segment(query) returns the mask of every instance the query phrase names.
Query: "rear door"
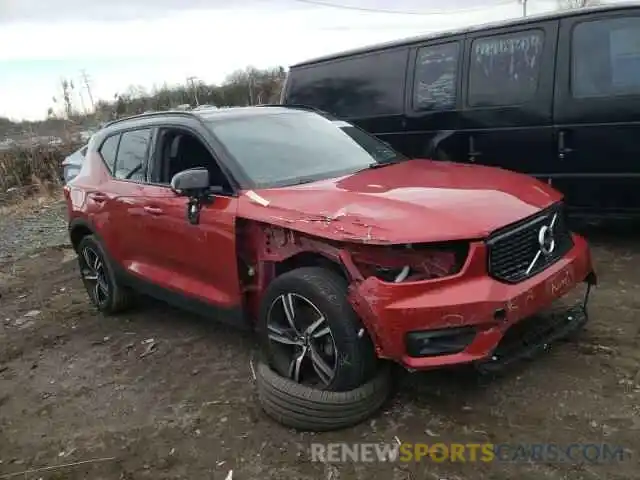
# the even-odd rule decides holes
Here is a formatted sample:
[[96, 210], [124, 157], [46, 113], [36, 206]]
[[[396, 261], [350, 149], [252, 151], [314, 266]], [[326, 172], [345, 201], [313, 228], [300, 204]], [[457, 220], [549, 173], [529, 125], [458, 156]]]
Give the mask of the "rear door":
[[558, 21], [542, 22], [475, 32], [467, 35], [465, 54], [466, 79], [463, 89], [464, 108], [461, 114], [461, 128], [465, 130], [465, 161], [499, 167], [544, 177], [552, 175], [556, 167], [555, 145], [553, 140], [552, 107], [554, 71], [558, 26]]
[[556, 160], [560, 174], [553, 184], [567, 194], [570, 205], [578, 208], [611, 213], [640, 212], [640, 9], [626, 9], [617, 11], [583, 14], [561, 20], [555, 114], [557, 147]]
[[145, 198], [148, 194], [147, 172], [152, 135], [154, 130], [148, 127], [143, 127], [123, 131], [120, 136], [115, 163], [112, 172], [112, 176], [103, 190], [107, 192], [109, 206], [108, 215], [104, 218], [104, 222], [108, 227], [109, 236], [105, 239], [111, 252], [124, 269], [133, 272], [139, 271], [140, 265], [146, 262], [147, 252], [145, 248], [149, 240], [143, 227], [142, 222], [145, 213]]

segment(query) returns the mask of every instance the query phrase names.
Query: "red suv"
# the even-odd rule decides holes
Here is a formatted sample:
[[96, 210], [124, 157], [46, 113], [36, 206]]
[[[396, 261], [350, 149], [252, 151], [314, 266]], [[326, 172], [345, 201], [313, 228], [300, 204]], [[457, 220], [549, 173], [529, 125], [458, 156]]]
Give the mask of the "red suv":
[[378, 359], [390, 359], [412, 370], [470, 363], [481, 366], [499, 365], [581, 328], [586, 321], [586, 296], [574, 307], [543, 321], [537, 314], [578, 285], [596, 283], [586, 240], [568, 231], [559, 193], [537, 179], [495, 168], [408, 158], [351, 124], [302, 107], [264, 106], [255, 107], [150, 113], [113, 122], [92, 137], [80, 174], [65, 187], [71, 241], [78, 254], [82, 278], [93, 303], [104, 313], [114, 313], [130, 305], [133, 290], [143, 292], [214, 317], [258, 330], [273, 370], [295, 381], [330, 390], [350, 390], [366, 382], [376, 369]]

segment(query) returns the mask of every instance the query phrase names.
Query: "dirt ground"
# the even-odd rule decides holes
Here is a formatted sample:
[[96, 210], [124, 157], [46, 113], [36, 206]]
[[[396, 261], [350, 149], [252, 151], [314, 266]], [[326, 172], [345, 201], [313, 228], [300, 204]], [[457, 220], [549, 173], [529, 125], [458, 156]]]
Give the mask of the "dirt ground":
[[[578, 340], [560, 344], [534, 361], [514, 368], [500, 379], [485, 379], [472, 375], [406, 374], [401, 378], [397, 394], [375, 418], [351, 429], [323, 434], [300, 433], [282, 427], [268, 419], [257, 405], [250, 362], [256, 346], [252, 337], [150, 301], [124, 316], [104, 318], [90, 306], [81, 284], [72, 252], [64, 246], [46, 246], [27, 254], [6, 256], [0, 270], [0, 478], [33, 479], [226, 479], [231, 469], [234, 479], [378, 479], [383, 480], [426, 479], [639, 479], [638, 459], [640, 449], [640, 233], [589, 231], [601, 283], [592, 295], [591, 322]], [[619, 463], [573, 465], [552, 463], [435, 463], [431, 461], [410, 464], [360, 463], [324, 464], [310, 461], [308, 450], [310, 442], [393, 442], [396, 437], [404, 442], [511, 443], [609, 443], [624, 446], [628, 459]]]

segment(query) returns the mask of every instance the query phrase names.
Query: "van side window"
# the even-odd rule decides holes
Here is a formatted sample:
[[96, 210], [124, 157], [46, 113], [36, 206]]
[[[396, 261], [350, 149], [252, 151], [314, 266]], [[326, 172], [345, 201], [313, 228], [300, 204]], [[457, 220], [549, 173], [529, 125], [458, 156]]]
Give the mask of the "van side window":
[[523, 31], [475, 39], [472, 44], [470, 59], [468, 95], [468, 105], [472, 107], [484, 107], [514, 105], [522, 104], [533, 99], [537, 93], [544, 39], [544, 32], [540, 30]]
[[409, 49], [370, 53], [362, 56], [342, 59], [293, 69], [290, 73], [287, 81], [290, 85], [286, 104], [302, 104], [318, 108], [341, 118], [353, 118], [400, 114], [404, 112], [404, 86]]
[[571, 87], [572, 93], [575, 98], [640, 94], [640, 16], [589, 21], [578, 24], [573, 31], [572, 46], [572, 64]]
[[417, 52], [415, 68], [413, 92], [413, 109], [417, 111], [429, 110], [440, 111], [454, 109], [456, 101], [456, 90], [458, 71], [459, 42], [453, 42], [444, 44], [422, 47]]

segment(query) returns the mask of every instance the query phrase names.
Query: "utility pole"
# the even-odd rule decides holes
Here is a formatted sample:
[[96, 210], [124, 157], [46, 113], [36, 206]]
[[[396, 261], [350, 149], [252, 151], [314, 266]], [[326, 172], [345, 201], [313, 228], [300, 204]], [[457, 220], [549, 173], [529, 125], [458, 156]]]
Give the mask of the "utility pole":
[[520, 1], [522, 5], [522, 16], [525, 17], [527, 16], [527, 1], [529, 0], [520, 0]]
[[91, 86], [90, 84], [91, 80], [84, 69], [82, 70], [81, 71], [81, 77], [88, 94], [90, 100], [92, 111], [95, 111], [95, 105], [91, 90]]
[[254, 84], [253, 73], [249, 71], [248, 77], [249, 97], [251, 106], [254, 105]]
[[187, 81], [189, 85], [190, 83], [192, 89], [193, 89], [194, 98], [196, 105], [196, 106], [200, 106], [198, 98], [197, 89], [195, 82], [197, 78], [197, 77], [192, 76], [187, 78]]

